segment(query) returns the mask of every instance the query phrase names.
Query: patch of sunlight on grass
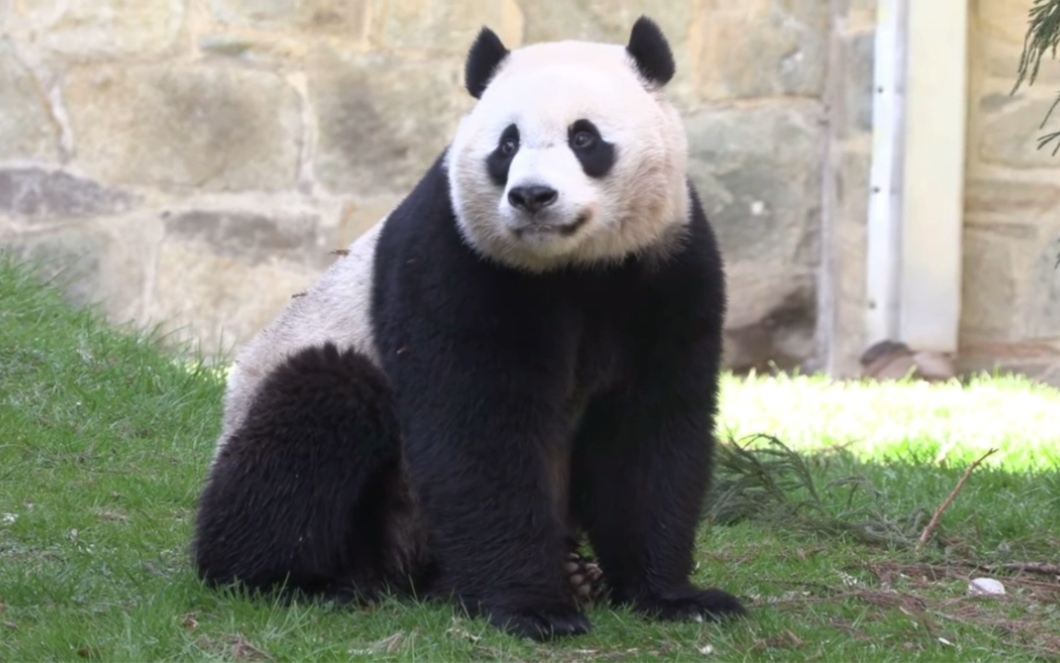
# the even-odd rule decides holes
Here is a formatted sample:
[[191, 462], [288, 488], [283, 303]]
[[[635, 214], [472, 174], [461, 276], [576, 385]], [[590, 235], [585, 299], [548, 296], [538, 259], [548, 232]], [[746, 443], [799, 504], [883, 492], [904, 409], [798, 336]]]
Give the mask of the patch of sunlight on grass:
[[806, 452], [840, 445], [862, 459], [899, 459], [926, 462], [967, 463], [994, 447], [1000, 450], [984, 463], [1011, 471], [1040, 471], [1060, 469], [1060, 390], [1016, 376], [978, 376], [963, 382], [953, 381], [935, 384], [910, 381], [885, 382], [837, 381], [821, 376], [753, 376], [742, 378], [727, 375], [723, 383], [719, 435], [737, 438], [761, 433], [782, 439], [791, 448]]

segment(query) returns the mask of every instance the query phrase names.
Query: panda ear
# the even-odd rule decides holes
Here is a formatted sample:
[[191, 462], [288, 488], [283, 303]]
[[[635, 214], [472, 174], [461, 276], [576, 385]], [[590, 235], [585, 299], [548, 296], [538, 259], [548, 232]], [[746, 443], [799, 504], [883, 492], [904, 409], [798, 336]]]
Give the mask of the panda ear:
[[490, 28], [483, 27], [469, 50], [465, 66], [465, 86], [472, 97], [478, 99], [485, 90], [494, 73], [501, 63], [508, 56], [509, 51], [503, 44], [498, 36]]
[[669, 44], [657, 24], [645, 16], [641, 16], [633, 25], [626, 50], [632, 57], [639, 71], [647, 80], [660, 86], [667, 84], [675, 73], [675, 64]]

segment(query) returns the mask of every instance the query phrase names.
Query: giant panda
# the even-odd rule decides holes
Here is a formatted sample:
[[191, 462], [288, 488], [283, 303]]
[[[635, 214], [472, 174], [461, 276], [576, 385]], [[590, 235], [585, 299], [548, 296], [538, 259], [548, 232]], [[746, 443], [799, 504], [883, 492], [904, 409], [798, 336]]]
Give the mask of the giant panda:
[[626, 45], [565, 41], [533, 44], [509, 50], [492, 30], [483, 28], [467, 52], [463, 79], [476, 105], [462, 118], [451, 141], [407, 197], [238, 353], [227, 382], [221, 433], [198, 505], [192, 549], [196, 572], [205, 582], [361, 604], [389, 592], [450, 600], [512, 634], [538, 639], [586, 633], [592, 628], [569, 577], [571, 542], [589, 539], [612, 603], [658, 619], [719, 619], [746, 614], [736, 596], [691, 584], [695, 535], [710, 481], [726, 293], [721, 256], [696, 192], [686, 175], [686, 137], [679, 117], [662, 92], [676, 71], [671, 49], [657, 24], [643, 16], [634, 23]]

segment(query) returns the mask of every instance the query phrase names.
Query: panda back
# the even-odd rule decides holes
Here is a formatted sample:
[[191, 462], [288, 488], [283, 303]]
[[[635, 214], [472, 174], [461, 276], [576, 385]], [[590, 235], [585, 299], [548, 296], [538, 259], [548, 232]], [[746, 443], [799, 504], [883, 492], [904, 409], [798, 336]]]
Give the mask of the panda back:
[[306, 347], [332, 342], [341, 350], [354, 349], [379, 365], [378, 352], [373, 332], [371, 303], [377, 242], [388, 217], [384, 218], [349, 245], [347, 253], [327, 269], [305, 293], [292, 299], [274, 320], [257, 334], [237, 355], [229, 373], [226, 390], [222, 433], [217, 446], [218, 451], [229, 436], [241, 423], [262, 380], [291, 354]]

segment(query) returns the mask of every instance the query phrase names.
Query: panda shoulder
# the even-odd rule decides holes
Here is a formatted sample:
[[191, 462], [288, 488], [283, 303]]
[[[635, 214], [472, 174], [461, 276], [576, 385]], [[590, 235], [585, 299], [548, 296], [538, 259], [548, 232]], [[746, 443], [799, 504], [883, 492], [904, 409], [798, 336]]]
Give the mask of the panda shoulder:
[[448, 174], [447, 149], [435, 161], [416, 184], [386, 218], [385, 227], [381, 228], [378, 243], [375, 248], [379, 260], [394, 270], [409, 260], [418, 261], [417, 270], [427, 267], [420, 259], [427, 260], [430, 265], [439, 265], [447, 262], [446, 256], [453, 257], [454, 248], [460, 254], [459, 241], [454, 242], [458, 234], [456, 217]]

